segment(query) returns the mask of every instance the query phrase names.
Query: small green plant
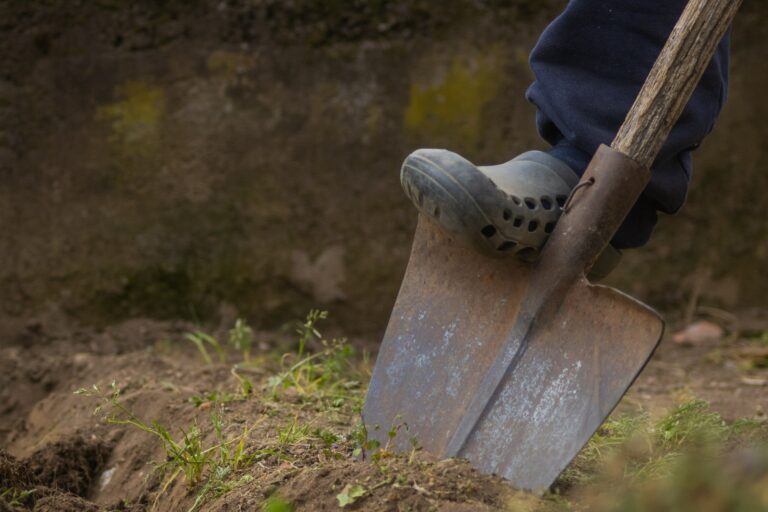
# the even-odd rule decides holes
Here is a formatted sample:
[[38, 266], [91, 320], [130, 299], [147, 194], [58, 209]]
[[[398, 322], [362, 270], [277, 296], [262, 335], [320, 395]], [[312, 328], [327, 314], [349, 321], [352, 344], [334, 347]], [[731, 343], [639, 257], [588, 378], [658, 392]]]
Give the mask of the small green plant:
[[656, 425], [655, 431], [664, 449], [669, 450], [677, 450], [689, 443], [712, 443], [722, 441], [729, 433], [729, 426], [725, 423], [720, 415], [709, 410], [709, 404], [702, 400], [695, 399], [681, 404], [676, 407]]
[[200, 506], [211, 499], [221, 496], [253, 480], [252, 475], [243, 475], [239, 477], [233, 477], [232, 474], [249, 465], [256, 459], [256, 454], [246, 450], [246, 444], [250, 431], [250, 427], [244, 425], [242, 433], [232, 440], [226, 439], [224, 433], [224, 422], [220, 412], [213, 412], [210, 417], [218, 443], [214, 448], [218, 456], [212, 455], [211, 467], [207, 481], [201, 487], [189, 512], [193, 512]]
[[243, 319], [238, 318], [233, 327], [229, 332], [228, 342], [237, 350], [243, 354], [243, 359], [247, 364], [250, 360], [250, 355], [254, 339], [252, 330]]
[[168, 429], [156, 421], [147, 422], [137, 417], [121, 400], [119, 387], [113, 380], [110, 391], [104, 393], [96, 384], [90, 389], [81, 388], [74, 393], [81, 395], [96, 398], [101, 401], [94, 411], [95, 415], [103, 411], [106, 423], [121, 425], [130, 425], [154, 436], [162, 442], [167, 456], [167, 461], [157, 466], [164, 473], [170, 468], [174, 479], [181, 471], [185, 474], [188, 485], [193, 486], [199, 483], [210, 457], [210, 450], [203, 449], [201, 435], [196, 423], [186, 429], [181, 429], [182, 436], [179, 441], [174, 440]]
[[325, 447], [330, 447], [337, 443], [341, 441], [341, 436], [331, 431], [324, 429], [316, 429], [313, 434], [315, 438], [321, 440]]
[[349, 436], [353, 447], [353, 456], [365, 459], [367, 455], [367, 452], [375, 450], [380, 447], [380, 443], [374, 439], [369, 439], [368, 434], [368, 430], [364, 422], [361, 419], [352, 429]]
[[301, 425], [298, 421], [298, 416], [292, 422], [292, 423], [283, 428], [278, 429], [278, 445], [282, 448], [295, 444], [308, 438], [310, 433], [310, 424], [305, 424]]
[[[402, 431], [406, 432], [410, 431], [407, 423], [401, 420], [401, 416], [396, 416], [395, 420], [396, 422], [387, 432], [387, 439], [385, 444], [382, 448], [377, 440], [368, 440], [368, 432], [362, 421], [353, 429], [353, 438], [356, 447], [354, 454], [360, 454], [364, 457], [367, 450], [375, 451], [370, 459], [374, 462], [379, 462], [396, 455], [395, 451], [390, 449], [390, 445]], [[411, 437], [408, 442], [412, 446], [409, 458], [409, 463], [412, 463], [419, 448], [416, 437]]]
[[[362, 406], [362, 397], [360, 381], [351, 377], [357, 372], [352, 364], [353, 348], [343, 340], [325, 340], [316, 327], [318, 320], [327, 318], [327, 312], [312, 310], [297, 330], [299, 341], [297, 353], [284, 354], [281, 361], [282, 371], [269, 379], [268, 384], [272, 389], [272, 399], [277, 399], [281, 391], [292, 389], [301, 396], [321, 400], [326, 407], [337, 409], [349, 403], [354, 409]], [[313, 338], [323, 347], [321, 351], [312, 354], [306, 353], [306, 346]]]
[[219, 443], [218, 447], [219, 459], [217, 462], [218, 466], [230, 468], [231, 470], [236, 471], [248, 465], [252, 462], [254, 457], [246, 451], [246, 443], [251, 430], [247, 425], [243, 427], [243, 431], [238, 437], [233, 440], [226, 440], [223, 431], [223, 421], [220, 413], [214, 412], [211, 416], [211, 420]]
[[225, 351], [217, 339], [210, 335], [201, 331], [198, 331], [193, 333], [188, 333], [184, 336], [195, 345], [204, 361], [208, 364], [213, 364], [213, 361], [205, 345], [210, 345], [217, 354], [219, 362], [222, 363], [225, 361]]
[[225, 466], [216, 466], [208, 480], [201, 488], [188, 512], [193, 512], [209, 500], [219, 497], [241, 486], [253, 481], [253, 476], [247, 474], [237, 478], [229, 478], [232, 472], [232, 468]]
[[37, 491], [34, 489], [28, 490], [13, 488], [0, 488], [0, 503], [4, 502], [11, 507], [25, 507], [32, 494]]
[[764, 331], [757, 335], [752, 338], [751, 339], [755, 342], [762, 345], [767, 346], [768, 346], [768, 331]]
[[340, 507], [343, 508], [356, 502], [360, 498], [367, 494], [367, 489], [361, 485], [357, 485], [347, 484], [340, 493], [335, 496]]
[[649, 427], [649, 419], [647, 413], [642, 411], [637, 414], [626, 414], [607, 419], [590, 439], [587, 444], [582, 450], [574, 463], [567, 468], [564, 474], [564, 478], [576, 481], [588, 481], [593, 478], [597, 466], [604, 465], [609, 458], [614, 452], [627, 444], [634, 436], [643, 434]]
[[297, 327], [296, 331], [299, 335], [298, 357], [301, 357], [304, 353], [306, 344], [314, 338], [321, 339], [321, 334], [315, 327], [319, 320], [327, 319], [328, 313], [329, 312], [312, 309], [308, 314], [304, 322]]
[[654, 424], [643, 410], [638, 414], [612, 417], [603, 424], [560, 477], [560, 482], [586, 482], [596, 479], [604, 469], [621, 467], [622, 477], [632, 481], [644, 481], [657, 480], [670, 477], [682, 455], [709, 450], [722, 450], [731, 438], [747, 439], [762, 427], [760, 422], [741, 420], [728, 425], [720, 415], [710, 410], [708, 402], [696, 399], [680, 404]]
[[285, 500], [276, 496], [274, 496], [269, 498], [262, 504], [261, 509], [262, 512], [293, 512], [294, 508], [292, 504]]
[[189, 398], [189, 400], [194, 406], [199, 408], [205, 404], [209, 404], [216, 403], [223, 404], [231, 402], [238, 398], [233, 393], [218, 391], [212, 391], [214, 392], [205, 393], [201, 395], [194, 395]]
[[239, 384], [242, 397], [246, 399], [252, 395], [254, 387], [253, 383], [251, 380], [237, 372], [238, 368], [236, 365], [231, 368], [231, 374], [235, 377]]

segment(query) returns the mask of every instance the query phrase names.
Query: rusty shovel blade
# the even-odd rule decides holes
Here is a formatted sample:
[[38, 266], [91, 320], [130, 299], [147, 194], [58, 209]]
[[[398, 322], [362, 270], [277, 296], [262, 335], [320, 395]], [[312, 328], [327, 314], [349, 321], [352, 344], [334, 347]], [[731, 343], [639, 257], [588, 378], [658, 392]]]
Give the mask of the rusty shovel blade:
[[451, 237], [429, 219], [420, 217], [407, 270], [377, 359], [364, 408], [364, 419], [370, 434], [384, 444], [391, 428], [402, 426], [392, 448], [408, 449], [412, 438], [436, 457], [465, 457], [481, 471], [502, 475], [520, 489], [539, 490], [549, 487], [620, 400], [652, 354], [663, 333], [663, 319], [650, 308], [613, 288], [590, 284], [583, 275], [608, 242], [649, 179], [650, 171], [620, 152], [601, 145], [580, 181], [536, 264], [484, 257]]
[[[461, 456], [482, 472], [502, 475], [519, 489], [538, 490], [548, 488], [614, 408], [652, 354], [662, 334], [663, 322], [653, 310], [615, 289], [589, 284], [582, 276], [564, 291], [547, 319], [527, 318], [533, 267], [522, 262], [489, 259], [453, 239], [424, 216], [419, 221], [407, 270], [379, 353], [368, 392], [363, 415], [369, 436], [396, 450], [410, 450], [413, 440], [436, 457]], [[487, 382], [495, 367], [500, 377], [497, 385]], [[388, 440], [388, 432], [394, 428], [398, 435]]]

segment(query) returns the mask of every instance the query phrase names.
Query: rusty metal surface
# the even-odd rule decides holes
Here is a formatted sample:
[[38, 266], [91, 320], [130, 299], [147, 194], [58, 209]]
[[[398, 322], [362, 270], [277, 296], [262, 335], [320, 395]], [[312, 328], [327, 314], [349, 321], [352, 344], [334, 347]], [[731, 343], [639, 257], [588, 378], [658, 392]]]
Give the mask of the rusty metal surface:
[[419, 221], [409, 264], [379, 352], [365, 404], [364, 417], [370, 433], [384, 443], [388, 428], [406, 421], [410, 430], [394, 439], [398, 447], [409, 450], [409, 437], [414, 436], [424, 448], [436, 455], [444, 455], [449, 440], [514, 323], [530, 270], [526, 264], [486, 258], [471, 248], [457, 243], [426, 218], [422, 217]]
[[411, 437], [437, 457], [466, 456], [477, 469], [509, 478], [518, 489], [547, 488], [617, 404], [655, 349], [663, 330], [663, 322], [652, 309], [614, 289], [588, 284], [583, 274], [604, 247], [647, 182], [648, 172], [607, 147], [601, 147], [581, 182], [591, 182], [576, 193], [546, 247], [541, 260], [535, 267], [515, 261], [487, 259], [451, 238], [429, 220], [420, 218], [408, 267], [377, 360], [363, 412], [370, 436], [386, 443], [388, 429], [405, 424], [391, 443], [395, 449], [409, 450]]

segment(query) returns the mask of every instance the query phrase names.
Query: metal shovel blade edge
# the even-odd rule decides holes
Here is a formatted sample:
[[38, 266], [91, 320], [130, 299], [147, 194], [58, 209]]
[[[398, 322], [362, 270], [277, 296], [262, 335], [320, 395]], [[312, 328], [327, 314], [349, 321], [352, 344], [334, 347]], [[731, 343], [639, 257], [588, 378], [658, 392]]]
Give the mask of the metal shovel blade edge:
[[[523, 303], [532, 272], [531, 266], [518, 261], [489, 259], [457, 241], [425, 217], [420, 217], [413, 243], [411, 256], [376, 362], [362, 414], [370, 437], [395, 450], [411, 450], [413, 441], [439, 459], [451, 455], [449, 445], [492, 364], [502, 349], [514, 352], [513, 362], [458, 454], [482, 472], [498, 474], [520, 489], [541, 490], [549, 487], [615, 407], [653, 353], [663, 333], [663, 320], [653, 309], [612, 288], [590, 284], [582, 277], [568, 289], [557, 311], [535, 329], [523, 331], [515, 340], [516, 328], [533, 320], [518, 317], [525, 314]], [[387, 433], [394, 430], [398, 432], [392, 440]]]

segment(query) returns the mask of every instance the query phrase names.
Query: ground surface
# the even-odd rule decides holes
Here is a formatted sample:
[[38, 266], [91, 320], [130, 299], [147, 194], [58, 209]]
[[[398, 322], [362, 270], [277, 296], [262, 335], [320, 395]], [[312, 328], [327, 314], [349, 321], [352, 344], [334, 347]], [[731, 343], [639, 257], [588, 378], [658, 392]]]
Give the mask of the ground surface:
[[[461, 461], [426, 462], [420, 451], [403, 457], [385, 456], [371, 462], [357, 462], [361, 451], [371, 454], [356, 422], [370, 365], [344, 345], [325, 344], [308, 333], [303, 355], [298, 355], [293, 325], [282, 332], [254, 333], [249, 365], [242, 363], [244, 355], [229, 347], [226, 363], [219, 363], [213, 345], [206, 345], [213, 364], [206, 363], [186, 335], [197, 330], [190, 324], [134, 320], [99, 331], [47, 320], [26, 322], [1, 342], [0, 358], [0, 510], [74, 510], [339, 510], [342, 503], [350, 510], [505, 510], [632, 509], [619, 504], [631, 501], [635, 510], [652, 510], [659, 502], [646, 503], [632, 492], [675, 479], [684, 469], [669, 469], [666, 458], [686, 461], [682, 447], [692, 435], [680, 425], [699, 422], [717, 434], [713, 439], [731, 454], [765, 437], [762, 422], [768, 409], [768, 341], [761, 331], [727, 329], [711, 333], [713, 324], [703, 324], [675, 340], [669, 335], [614, 417], [636, 418], [609, 422], [555, 486], [556, 493], [541, 499], [516, 493], [499, 478], [479, 475]], [[709, 510], [729, 510], [735, 503], [745, 511], [768, 507], [768, 460], [749, 453], [737, 461], [725, 459], [726, 476], [706, 477], [693, 495], [706, 496]], [[648, 446], [638, 455], [628, 430], [637, 428], [637, 418], [647, 423]], [[624, 457], [618, 477], [607, 454], [616, 444]], [[694, 405], [695, 416], [667, 416], [680, 403]], [[671, 501], [690, 491], [676, 487], [662, 498]], [[748, 432], [727, 429], [716, 412], [731, 425], [749, 424]], [[715, 491], [706, 486], [713, 482], [738, 482]], [[172, 444], [162, 441], [158, 424], [168, 430]], [[228, 330], [211, 330], [221, 340], [227, 340]], [[636, 478], [646, 473], [660, 473], [665, 478]], [[611, 485], [611, 495], [600, 491], [601, 485]], [[691, 399], [710, 401], [711, 409]], [[112, 397], [112, 381], [120, 396]], [[173, 445], [182, 455], [171, 456]], [[151, 465], [167, 462], [163, 470]], [[113, 424], [127, 419], [134, 424]]]

